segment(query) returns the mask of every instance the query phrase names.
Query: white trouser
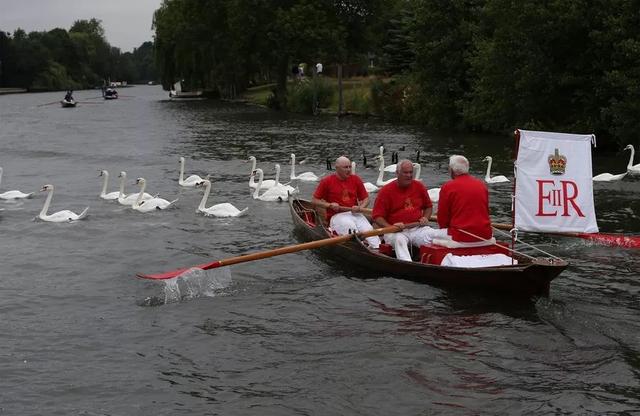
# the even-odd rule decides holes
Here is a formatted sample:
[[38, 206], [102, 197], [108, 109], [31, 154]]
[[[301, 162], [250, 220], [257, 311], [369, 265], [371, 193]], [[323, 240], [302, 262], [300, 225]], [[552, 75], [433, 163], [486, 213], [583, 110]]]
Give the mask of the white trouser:
[[[350, 230], [358, 232], [363, 232], [373, 230], [372, 226], [364, 215], [358, 213], [346, 212], [342, 212], [332, 216], [330, 220], [330, 228], [339, 235], [343, 235], [348, 234]], [[378, 236], [367, 237], [366, 239], [370, 247], [377, 249], [381, 242]]]
[[412, 258], [408, 248], [409, 243], [416, 246], [430, 244], [434, 238], [445, 238], [447, 235], [447, 229], [436, 229], [426, 226], [409, 228], [397, 233], [385, 234], [384, 238], [387, 243], [392, 245], [395, 251], [396, 258], [406, 261], [412, 261]]

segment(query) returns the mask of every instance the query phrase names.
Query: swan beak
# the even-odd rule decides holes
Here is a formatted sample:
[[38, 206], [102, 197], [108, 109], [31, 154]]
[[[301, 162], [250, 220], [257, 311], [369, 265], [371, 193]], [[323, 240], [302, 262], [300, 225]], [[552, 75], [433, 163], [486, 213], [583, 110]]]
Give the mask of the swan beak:
[[42, 191], [46, 191], [48, 189], [46, 188], [48, 187], [44, 186], [40, 189], [41, 193]]

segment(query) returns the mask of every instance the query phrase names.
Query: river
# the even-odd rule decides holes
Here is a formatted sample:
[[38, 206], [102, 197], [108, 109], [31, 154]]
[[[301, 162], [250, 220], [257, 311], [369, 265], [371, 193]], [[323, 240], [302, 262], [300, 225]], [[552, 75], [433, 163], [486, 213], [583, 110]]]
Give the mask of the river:
[[[549, 297], [525, 301], [465, 294], [389, 277], [364, 279], [307, 251], [200, 273], [175, 283], [136, 279], [135, 272], [157, 272], [296, 243], [286, 204], [258, 202], [250, 197], [248, 156], [254, 155], [269, 178], [278, 162], [287, 178], [290, 152], [307, 161], [296, 170], [326, 174], [325, 160], [344, 153], [353, 156], [361, 176], [375, 183], [376, 171], [362, 166], [362, 150], [371, 161], [380, 143], [408, 158], [421, 149], [422, 177], [427, 186], [438, 186], [447, 179], [447, 155], [460, 152], [470, 158], [473, 175], [484, 176], [484, 156], [492, 154], [494, 174], [511, 175], [512, 138], [430, 133], [415, 127], [389, 124], [373, 119], [320, 117], [279, 114], [247, 105], [211, 102], [171, 102], [158, 86], [138, 86], [120, 90], [120, 100], [103, 101], [96, 91], [76, 91], [77, 109], [60, 108], [61, 93], [0, 95], [0, 166], [4, 167], [1, 189], [36, 193], [35, 198], [14, 202], [0, 201], [2, 268], [0, 274], [0, 415], [318, 415], [527, 414], [637, 414], [640, 410], [640, 251], [598, 246], [576, 239], [532, 235], [528, 240], [572, 263], [552, 284]], [[640, 179], [626, 178], [622, 182], [596, 184], [594, 190], [600, 231], [640, 233]], [[99, 198], [101, 168], [111, 173], [109, 191], [116, 191], [118, 171], [127, 171], [129, 191], [136, 177], [147, 178], [147, 191], [170, 200], [180, 198], [173, 209], [145, 215]], [[194, 213], [203, 191], [178, 187], [179, 157], [185, 156], [187, 174], [211, 175], [213, 186], [209, 203], [228, 202], [249, 210], [245, 217], [227, 219], [207, 218]], [[59, 224], [34, 221], [45, 201], [42, 185], [56, 185], [51, 210], [90, 208], [86, 221]], [[490, 186], [492, 218], [500, 223], [510, 219], [510, 184]], [[623, 172], [629, 152], [594, 157], [594, 172]], [[308, 198], [315, 185], [301, 182], [300, 194]]]

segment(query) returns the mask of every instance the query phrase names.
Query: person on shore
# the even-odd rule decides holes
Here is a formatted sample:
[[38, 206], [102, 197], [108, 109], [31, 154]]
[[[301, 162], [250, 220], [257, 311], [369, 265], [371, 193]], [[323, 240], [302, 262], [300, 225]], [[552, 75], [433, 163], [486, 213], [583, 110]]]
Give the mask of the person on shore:
[[[368, 194], [360, 177], [351, 173], [351, 162], [346, 156], [340, 156], [335, 163], [335, 173], [326, 177], [321, 180], [312, 197], [312, 203], [319, 207], [326, 209], [326, 218], [331, 229], [340, 235], [348, 234], [350, 230], [358, 232], [371, 231], [373, 227], [362, 213], [363, 209], [367, 207], [369, 200]], [[377, 249], [380, 244], [380, 239], [377, 235], [365, 239], [371, 248]]]
[[[375, 222], [382, 227], [394, 225], [400, 228], [399, 232], [384, 235], [385, 241], [393, 246], [398, 259], [406, 261], [413, 261], [409, 249], [409, 244], [420, 246], [431, 243], [434, 238], [446, 236], [446, 230], [433, 229], [427, 225], [432, 212], [432, 203], [425, 186], [419, 181], [413, 179], [413, 163], [406, 158], [397, 163], [396, 170], [396, 180], [382, 187], [378, 193], [374, 206], [372, 215]], [[419, 223], [419, 226], [408, 228], [404, 227], [410, 223]]]
[[469, 161], [462, 155], [451, 155], [449, 162], [449, 172], [451, 179], [441, 187], [438, 205], [437, 221], [440, 228], [445, 229], [452, 240], [463, 243], [475, 243], [493, 238], [489, 210], [488, 188], [481, 180], [469, 175]]

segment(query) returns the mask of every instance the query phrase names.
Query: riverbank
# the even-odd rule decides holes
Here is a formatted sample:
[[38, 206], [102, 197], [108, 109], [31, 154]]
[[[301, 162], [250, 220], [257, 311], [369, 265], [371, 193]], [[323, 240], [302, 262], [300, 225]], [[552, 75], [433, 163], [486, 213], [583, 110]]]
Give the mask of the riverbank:
[[[339, 96], [338, 79], [330, 77], [320, 77], [316, 81], [308, 77], [297, 80], [288, 80], [288, 95], [289, 111], [297, 113], [311, 113], [313, 108], [311, 101], [315, 87], [319, 103], [318, 112], [329, 114], [338, 114], [339, 104]], [[373, 82], [379, 82], [375, 77], [355, 77], [342, 80], [343, 105], [342, 114], [370, 116], [375, 116], [371, 92]], [[276, 84], [272, 83], [249, 88], [243, 93], [239, 100], [252, 104], [269, 107], [269, 102]]]
[[26, 89], [18, 88], [0, 88], [0, 95], [9, 94], [11, 94], [24, 93], [28, 91]]

